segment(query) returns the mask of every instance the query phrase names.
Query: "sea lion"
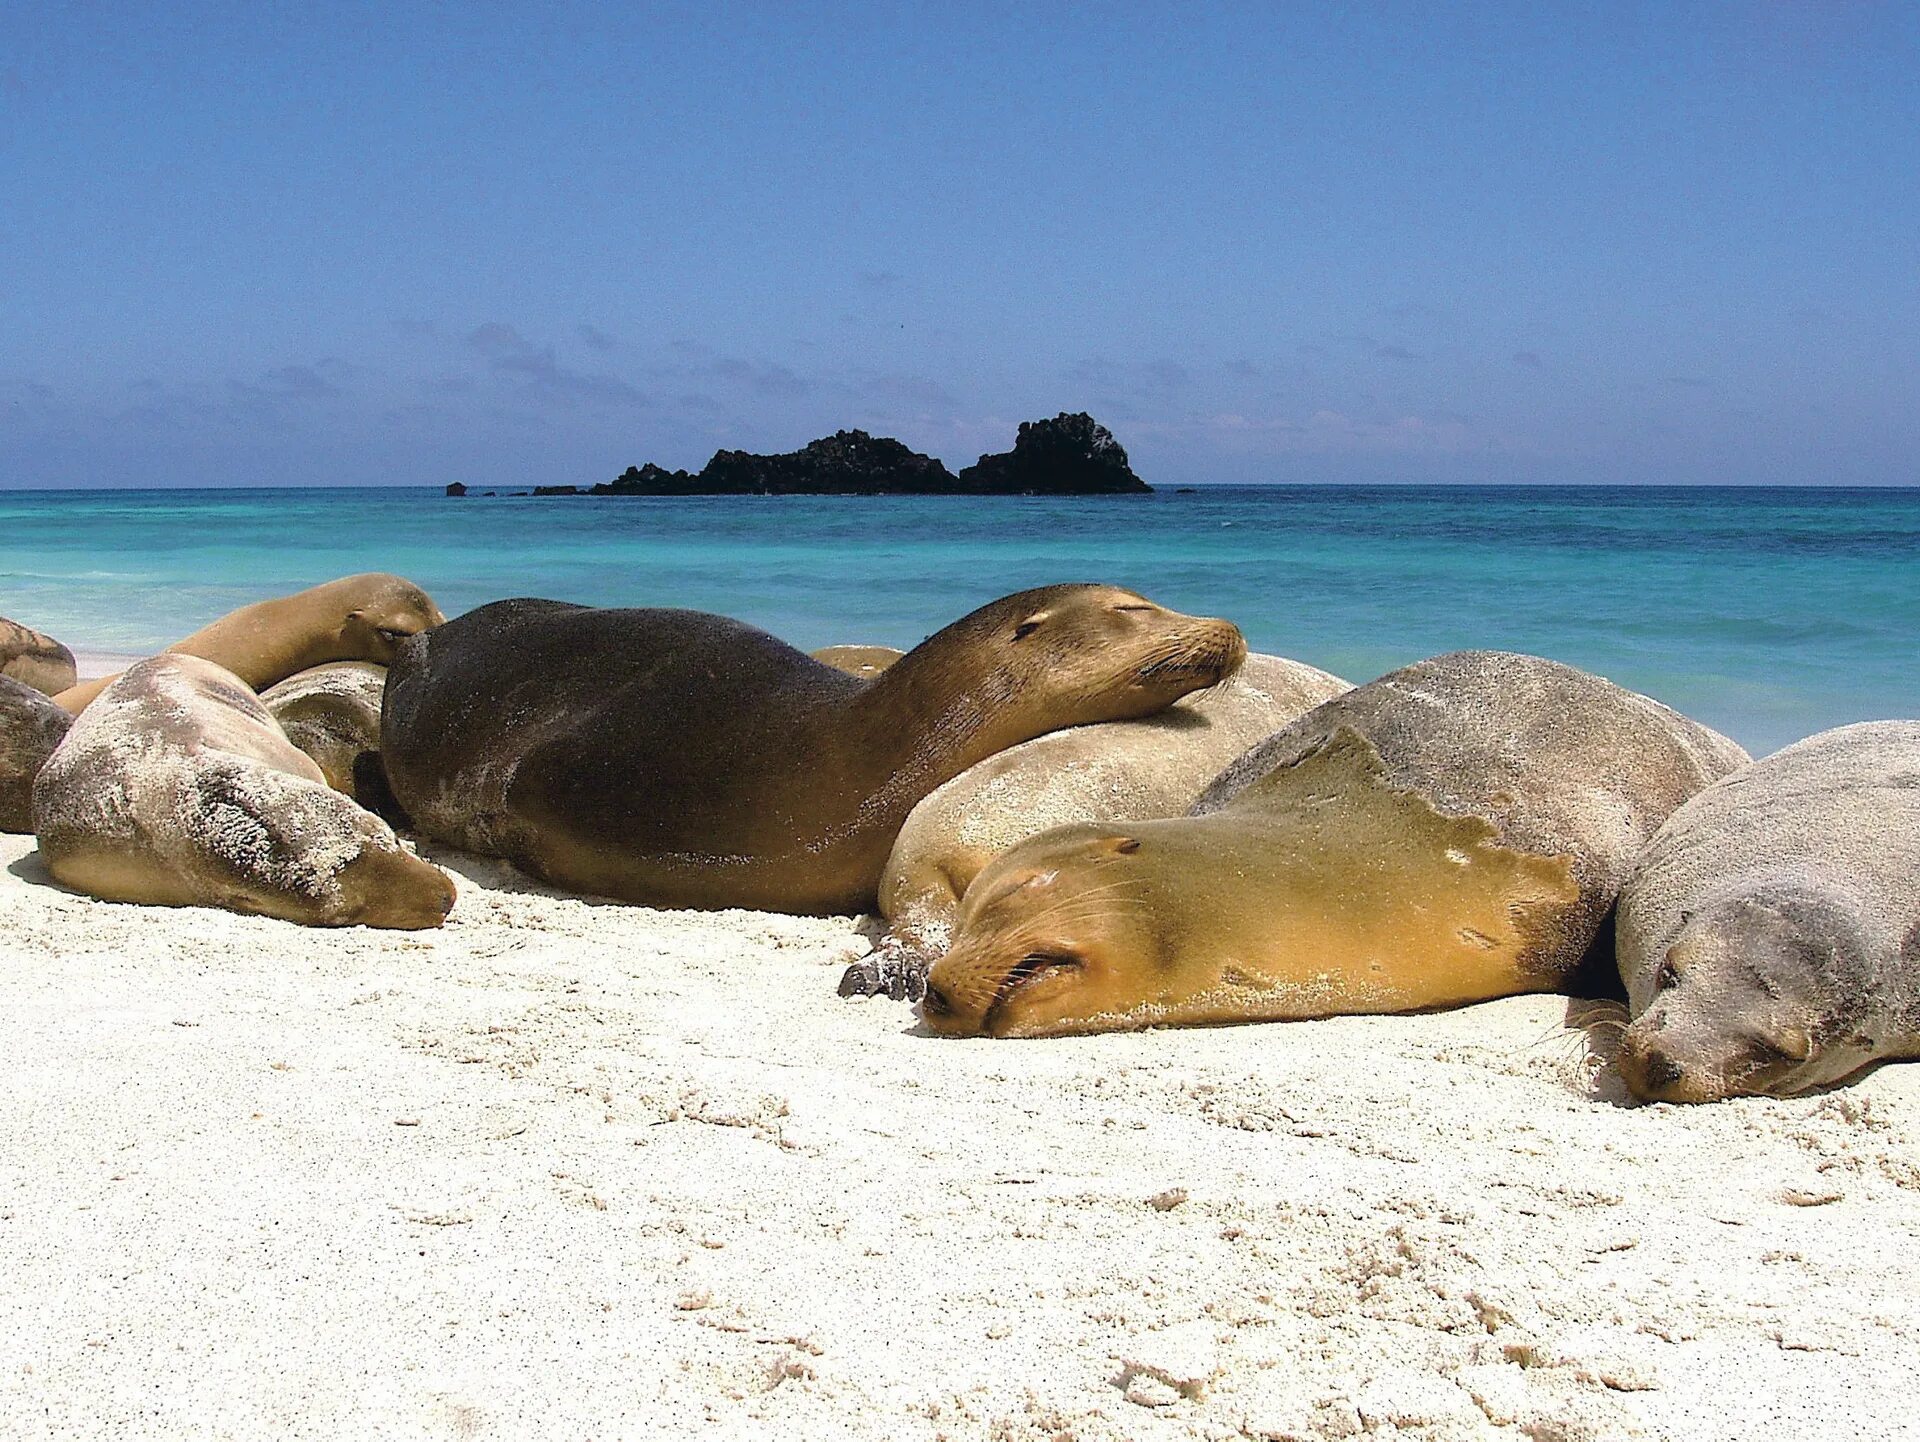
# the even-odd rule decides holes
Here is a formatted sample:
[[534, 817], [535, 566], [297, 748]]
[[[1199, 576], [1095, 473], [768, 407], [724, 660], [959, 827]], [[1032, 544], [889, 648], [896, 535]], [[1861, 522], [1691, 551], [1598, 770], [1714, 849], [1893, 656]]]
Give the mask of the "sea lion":
[[1042, 831], [1071, 822], [1121, 821], [1183, 815], [1221, 768], [1256, 742], [1351, 686], [1343, 680], [1300, 662], [1254, 653], [1227, 682], [1188, 696], [1152, 717], [1058, 730], [995, 754], [941, 786], [915, 806], [898, 835], [880, 883], [877, 902], [890, 928], [873, 954], [849, 968], [840, 985], [842, 996], [888, 991], [900, 999], [921, 994], [927, 969], [946, 948], [955, 914], [968, 884], [998, 853]]
[[54, 878], [101, 899], [164, 905], [207, 905], [321, 926], [359, 925], [411, 929], [440, 926], [455, 897], [446, 875], [403, 849], [386, 823], [326, 786], [318, 766], [291, 744], [251, 690], [236, 675], [197, 657], [162, 654], [129, 667], [77, 721], [36, 778], [33, 805], [40, 852]]
[[887, 669], [907, 653], [896, 648], [878, 645], [850, 645], [826, 646], [809, 653], [814, 659], [862, 679], [869, 679]]
[[1562, 987], [1582, 961], [1638, 851], [1676, 805], [1748, 759], [1734, 743], [1645, 697], [1559, 663], [1502, 652], [1457, 652], [1409, 666], [1323, 703], [1228, 766], [1185, 818], [1053, 829], [1006, 852], [966, 891], [949, 954], [932, 969], [921, 1015], [934, 1032], [1018, 1036], [1419, 1009]]
[[[299, 672], [331, 661], [358, 660], [388, 664], [401, 641], [444, 622], [444, 616], [424, 591], [406, 579], [386, 573], [364, 573], [334, 580], [296, 593], [241, 607], [167, 648], [167, 653], [198, 656], [229, 670], [257, 692]], [[75, 686], [54, 697], [69, 712], [77, 714], [116, 678], [111, 676]]]
[[937, 633], [871, 682], [861, 682], [748, 625], [724, 617], [679, 610], [599, 610], [528, 598], [491, 604], [403, 645], [390, 671], [382, 724], [383, 758], [394, 793], [423, 832], [472, 851], [506, 857], [537, 877], [581, 891], [660, 906], [747, 907], [819, 914], [866, 910], [904, 816], [926, 792], [993, 752], [1059, 726], [1149, 714], [1231, 673], [1244, 657], [1244, 642], [1230, 622], [1180, 615], [1114, 586], [1043, 587], [994, 602]]
[[39, 632], [0, 616], [0, 676], [10, 677], [50, 696], [72, 687], [78, 678], [75, 656], [66, 646]]
[[335, 662], [301, 671], [260, 693], [260, 698], [292, 743], [318, 765], [329, 785], [395, 825], [405, 827], [411, 823], [391, 796], [380, 759], [380, 717], [388, 668], [368, 661]]
[[1618, 1067], [1634, 1094], [1649, 1101], [1700, 1102], [1740, 1094], [1786, 1095], [1830, 1084], [1877, 1060], [1920, 1055], [1920, 720], [1859, 723], [1809, 737], [1714, 784], [1673, 812], [1645, 850], [1622, 891], [1616, 930], [1616, 954], [1632, 1017], [1622, 1042]]
[[31, 798], [33, 781], [72, 723], [72, 717], [40, 690], [10, 676], [0, 675], [0, 832], [30, 833], [32, 828]]

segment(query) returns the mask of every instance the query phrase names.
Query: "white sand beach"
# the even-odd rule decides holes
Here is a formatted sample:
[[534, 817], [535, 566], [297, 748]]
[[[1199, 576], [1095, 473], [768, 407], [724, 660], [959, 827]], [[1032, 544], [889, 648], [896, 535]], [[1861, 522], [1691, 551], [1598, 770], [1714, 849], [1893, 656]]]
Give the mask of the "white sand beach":
[[0, 1009], [7, 1061], [0, 1096], [0, 1432], [8, 1437], [609, 1438], [687, 1435], [872, 1439], [1329, 1438], [1396, 1432], [1423, 1438], [1855, 1438], [1909, 1430], [1920, 1337], [1920, 1065], [1892, 1065], [1824, 1097], [1631, 1107], [1559, 997], [1525, 997], [1446, 1014], [1021, 1042], [934, 1040], [897, 1003], [841, 1001], [833, 987], [858, 938], [853, 921], [651, 911], [552, 895], [498, 865], [437, 851], [462, 893], [439, 933], [322, 932], [262, 918], [96, 903], [50, 885], [27, 837], [0, 837]]

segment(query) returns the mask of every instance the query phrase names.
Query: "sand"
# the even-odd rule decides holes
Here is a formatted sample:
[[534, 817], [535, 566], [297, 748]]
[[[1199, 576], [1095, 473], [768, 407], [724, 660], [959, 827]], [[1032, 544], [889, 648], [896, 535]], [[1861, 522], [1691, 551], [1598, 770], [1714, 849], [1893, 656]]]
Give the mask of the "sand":
[[0, 837], [0, 1279], [0, 1436], [13, 1437], [606, 1438], [685, 1435], [859, 1439], [1272, 1438], [1850, 1438], [1911, 1430], [1920, 1334], [1920, 1065], [1892, 1065], [1825, 1097], [1632, 1107], [1562, 998], [1518, 998], [1447, 1014], [1026, 1042], [934, 1040], [892, 1001], [841, 1001], [833, 986], [860, 938], [850, 920], [658, 912], [553, 895], [497, 865], [438, 851], [462, 892], [440, 933], [329, 932], [206, 910], [139, 909], [75, 897], [48, 884], [25, 837]]

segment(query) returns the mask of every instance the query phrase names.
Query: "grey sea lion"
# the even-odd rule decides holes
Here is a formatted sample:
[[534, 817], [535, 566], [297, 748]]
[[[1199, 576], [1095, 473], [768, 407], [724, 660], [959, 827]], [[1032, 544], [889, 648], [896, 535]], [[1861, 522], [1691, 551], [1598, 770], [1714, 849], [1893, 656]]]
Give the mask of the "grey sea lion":
[[1695, 1103], [1740, 1094], [1785, 1095], [1832, 1083], [1877, 1060], [1920, 1055], [1920, 720], [1849, 725], [1808, 738], [1714, 784], [1679, 808], [1657, 832], [1622, 890], [1616, 930], [1616, 953], [1631, 1015], [1618, 1063], [1631, 1091], [1643, 1099]]
[[921, 1015], [936, 1033], [1018, 1036], [1419, 1009], [1564, 986], [1585, 957], [1637, 853], [1675, 806], [1748, 759], [1734, 743], [1647, 698], [1560, 663], [1503, 652], [1458, 652], [1408, 666], [1323, 703], [1226, 767], [1186, 818], [1056, 828], [1005, 852], [968, 887], [949, 954], [932, 969]]
[[[401, 641], [444, 622], [444, 616], [423, 590], [404, 578], [386, 573], [361, 573], [237, 609], [167, 648], [167, 654], [195, 655], [228, 669], [257, 693], [298, 672], [332, 661], [360, 660], [387, 664]], [[70, 712], [78, 715], [115, 677], [82, 683], [58, 694], [55, 699]]]
[[361, 925], [413, 929], [440, 926], [455, 897], [446, 875], [403, 849], [386, 823], [326, 786], [318, 766], [289, 742], [253, 692], [233, 674], [197, 657], [162, 655], [131, 666], [76, 720], [35, 781], [33, 808], [41, 855], [56, 880], [101, 899], [163, 905], [207, 905], [321, 926]]
[[756, 908], [821, 913], [870, 910], [881, 869], [905, 814], [931, 789], [993, 752], [1060, 726], [1149, 714], [1233, 672], [1245, 655], [1239, 631], [1226, 621], [1180, 615], [1117, 587], [1051, 586], [1001, 599], [943, 629], [871, 682], [861, 682], [737, 620], [682, 610], [594, 610], [551, 601], [514, 600], [483, 607], [405, 645], [390, 670], [382, 728], [383, 758], [396, 797], [422, 831], [472, 851], [506, 857], [536, 876], [575, 889], [653, 905]]
[[372, 662], [344, 661], [303, 670], [260, 693], [260, 698], [291, 742], [318, 765], [329, 785], [399, 827], [410, 824], [390, 794], [380, 757], [380, 718], [388, 668]]
[[1075, 822], [1121, 821], [1183, 815], [1222, 768], [1257, 742], [1328, 699], [1350, 689], [1349, 683], [1301, 662], [1253, 653], [1234, 676], [1151, 717], [1083, 726], [1053, 732], [997, 753], [944, 784], [915, 806], [901, 829], [880, 882], [877, 903], [890, 928], [873, 954], [849, 968], [840, 988], [843, 995], [889, 992], [898, 997], [918, 997], [928, 968], [945, 949], [962, 895], [975, 876], [1002, 851], [1044, 830]]
[[44, 634], [0, 616], [0, 676], [9, 677], [50, 696], [70, 688], [77, 682], [76, 658], [67, 647]]
[[887, 669], [907, 653], [896, 648], [877, 645], [850, 645], [826, 646], [808, 653], [816, 660], [862, 679], [869, 679]]
[[71, 725], [72, 717], [40, 690], [10, 676], [0, 675], [0, 832], [27, 833], [33, 831], [31, 801], [34, 780]]

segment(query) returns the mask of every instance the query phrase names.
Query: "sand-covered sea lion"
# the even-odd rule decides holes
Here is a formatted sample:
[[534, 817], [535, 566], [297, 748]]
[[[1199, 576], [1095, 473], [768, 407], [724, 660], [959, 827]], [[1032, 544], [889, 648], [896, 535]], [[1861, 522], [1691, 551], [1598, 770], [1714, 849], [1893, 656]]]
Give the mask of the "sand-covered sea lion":
[[823, 647], [809, 653], [814, 659], [862, 679], [869, 679], [887, 669], [907, 653], [896, 648], [878, 645], [860, 645], [851, 644]]
[[77, 681], [76, 659], [66, 646], [37, 631], [0, 616], [0, 676], [9, 677], [50, 696], [72, 687]]
[[926, 792], [993, 752], [1059, 726], [1149, 714], [1233, 672], [1245, 644], [1230, 622], [1180, 615], [1117, 587], [1079, 585], [1044, 587], [999, 600], [945, 628], [870, 682], [861, 682], [738, 620], [680, 610], [600, 610], [532, 599], [487, 605], [403, 646], [389, 673], [382, 729], [383, 757], [395, 795], [421, 831], [473, 851], [507, 857], [536, 876], [575, 889], [648, 904], [825, 913], [867, 910], [900, 823]]
[[896, 841], [879, 885], [878, 904], [890, 928], [873, 954], [849, 968], [840, 988], [843, 996], [888, 991], [899, 997], [918, 997], [928, 968], [946, 948], [961, 897], [975, 876], [1002, 851], [1046, 829], [1075, 822], [1118, 821], [1183, 815], [1225, 764], [1310, 709], [1351, 688], [1347, 682], [1301, 662], [1255, 653], [1223, 684], [1188, 696], [1152, 717], [1058, 730], [995, 754], [942, 785], [912, 809]]
[[0, 675], [0, 832], [31, 833], [32, 829], [31, 797], [34, 780], [71, 725], [73, 717], [40, 690], [9, 676]]
[[207, 905], [321, 926], [360, 925], [412, 929], [439, 926], [455, 898], [446, 875], [403, 849], [386, 823], [326, 786], [319, 768], [288, 741], [253, 692], [232, 673], [196, 657], [163, 655], [140, 662], [121, 675], [75, 723], [34, 783], [34, 819], [42, 856], [56, 880], [101, 899], [163, 905]]
[[372, 662], [335, 662], [301, 671], [260, 693], [260, 698], [289, 740], [319, 767], [329, 785], [395, 825], [410, 824], [390, 795], [380, 757], [380, 717], [388, 668]]
[[1643, 1099], [1693, 1103], [1739, 1094], [1785, 1095], [1829, 1084], [1877, 1060], [1920, 1055], [1920, 720], [1849, 725], [1810, 737], [1716, 783], [1680, 807], [1656, 833], [1624, 887], [1618, 910], [1616, 953], [1632, 1016], [1618, 1063], [1631, 1090]]
[[1228, 766], [1186, 818], [1054, 829], [1004, 853], [967, 889], [949, 954], [933, 968], [921, 1014], [935, 1032], [1017, 1036], [1418, 1009], [1563, 986], [1583, 959], [1639, 850], [1675, 806], [1748, 759], [1734, 743], [1645, 697], [1556, 662], [1501, 652], [1457, 652], [1406, 667], [1322, 704]]
[[[332, 661], [357, 660], [388, 664], [400, 642], [442, 623], [446, 619], [425, 592], [405, 578], [385, 573], [364, 573], [334, 580], [296, 593], [241, 607], [167, 648], [167, 653], [201, 657], [229, 670], [257, 692], [303, 670]], [[116, 678], [108, 677], [74, 686], [54, 698], [76, 715]]]

